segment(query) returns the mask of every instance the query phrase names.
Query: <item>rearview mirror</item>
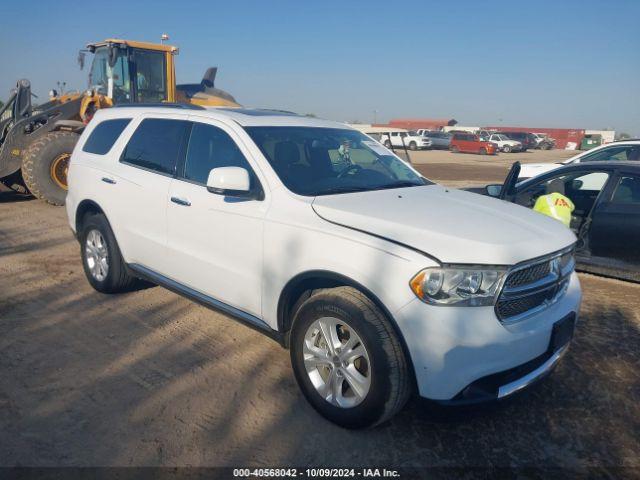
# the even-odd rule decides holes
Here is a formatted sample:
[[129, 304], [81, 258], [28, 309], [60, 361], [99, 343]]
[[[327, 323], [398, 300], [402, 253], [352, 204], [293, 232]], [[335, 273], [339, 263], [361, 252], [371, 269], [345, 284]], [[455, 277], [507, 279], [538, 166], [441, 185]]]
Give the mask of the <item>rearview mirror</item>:
[[498, 184], [493, 184], [485, 186], [486, 194], [489, 196], [498, 198], [499, 197], [502, 190], [502, 185]]
[[219, 167], [211, 170], [208, 177], [207, 184], [207, 190], [213, 193], [226, 196], [245, 197], [249, 197], [253, 194], [250, 189], [250, 178], [247, 170], [240, 167]]

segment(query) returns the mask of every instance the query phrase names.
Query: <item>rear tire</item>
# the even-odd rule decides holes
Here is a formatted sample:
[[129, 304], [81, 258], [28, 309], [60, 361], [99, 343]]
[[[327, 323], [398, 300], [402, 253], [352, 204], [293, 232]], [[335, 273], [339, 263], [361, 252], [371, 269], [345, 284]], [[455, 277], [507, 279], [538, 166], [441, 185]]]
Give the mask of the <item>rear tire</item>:
[[18, 171], [12, 174], [2, 178], [0, 178], [0, 183], [11, 190], [21, 195], [28, 195], [29, 192], [25, 184], [21, 173], [19, 169]]
[[27, 148], [22, 164], [22, 175], [27, 188], [36, 198], [44, 200], [50, 204], [58, 206], [64, 205], [67, 189], [66, 173], [68, 169], [68, 162], [79, 136], [73, 132], [58, 131], [46, 134]]
[[132, 290], [138, 284], [138, 279], [129, 274], [116, 241], [115, 237], [106, 218], [103, 214], [90, 214], [83, 219], [79, 235], [82, 261], [85, 274], [89, 282], [94, 289], [102, 293], [118, 293]]
[[386, 148], [390, 148], [391, 146], [391, 144], [389, 140], [385, 140], [383, 144]]
[[[409, 397], [412, 390], [410, 370], [398, 337], [383, 312], [363, 293], [351, 287], [338, 287], [319, 291], [304, 301], [296, 311], [291, 334], [291, 360], [296, 379], [305, 397], [318, 412], [332, 422], [347, 428], [360, 428], [369, 427], [385, 422], [402, 409]], [[332, 338], [331, 348], [325, 338], [325, 332]]]

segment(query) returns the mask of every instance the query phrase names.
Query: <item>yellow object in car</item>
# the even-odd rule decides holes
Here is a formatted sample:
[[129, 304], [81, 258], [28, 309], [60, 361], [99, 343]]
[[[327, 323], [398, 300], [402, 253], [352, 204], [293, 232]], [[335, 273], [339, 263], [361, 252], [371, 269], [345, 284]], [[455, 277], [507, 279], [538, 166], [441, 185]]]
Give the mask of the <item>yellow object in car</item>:
[[567, 197], [559, 193], [552, 193], [540, 196], [536, 201], [533, 210], [561, 221], [565, 226], [570, 227], [572, 213], [575, 207], [572, 201]]

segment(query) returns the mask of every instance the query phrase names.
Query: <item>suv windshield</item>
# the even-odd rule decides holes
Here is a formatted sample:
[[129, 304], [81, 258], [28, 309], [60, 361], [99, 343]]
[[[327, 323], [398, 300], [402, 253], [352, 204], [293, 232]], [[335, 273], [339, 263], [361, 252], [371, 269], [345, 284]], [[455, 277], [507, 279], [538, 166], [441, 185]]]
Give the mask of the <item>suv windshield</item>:
[[342, 129], [290, 126], [292, 127], [247, 127], [246, 131], [260, 149], [285, 185], [296, 194], [311, 196], [416, 186], [431, 184], [377, 142], [357, 131]]

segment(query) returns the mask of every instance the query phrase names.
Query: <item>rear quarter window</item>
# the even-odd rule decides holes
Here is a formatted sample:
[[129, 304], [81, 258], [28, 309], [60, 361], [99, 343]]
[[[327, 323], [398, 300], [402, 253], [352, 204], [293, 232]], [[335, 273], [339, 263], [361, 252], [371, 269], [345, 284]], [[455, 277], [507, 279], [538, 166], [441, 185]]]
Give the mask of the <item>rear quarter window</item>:
[[184, 120], [147, 118], [142, 121], [130, 139], [122, 154], [120, 161], [127, 164], [167, 175], [174, 175], [178, 158], [183, 149], [191, 123]]
[[111, 120], [106, 120], [97, 125], [90, 134], [82, 149], [84, 152], [101, 155], [104, 155], [109, 152], [115, 142], [126, 127], [130, 123], [131, 119], [113, 119]]

